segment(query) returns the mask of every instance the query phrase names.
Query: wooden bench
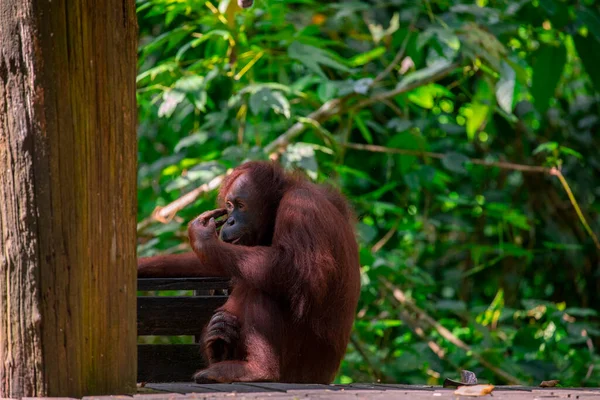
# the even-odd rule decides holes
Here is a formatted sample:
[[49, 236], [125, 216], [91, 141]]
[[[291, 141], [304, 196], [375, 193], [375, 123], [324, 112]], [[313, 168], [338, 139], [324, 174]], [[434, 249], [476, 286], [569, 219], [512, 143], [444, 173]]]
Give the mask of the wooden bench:
[[[203, 328], [218, 307], [226, 301], [230, 282], [223, 278], [168, 278], [166, 279], [138, 279], [138, 291], [151, 292], [138, 295], [137, 304], [137, 326], [138, 336], [152, 335], [157, 336], [192, 336], [190, 344], [138, 344], [138, 382], [190, 382], [193, 373], [204, 366], [199, 340]], [[170, 296], [164, 291], [187, 291], [183, 296], [181, 292], [176, 292], [177, 296]]]

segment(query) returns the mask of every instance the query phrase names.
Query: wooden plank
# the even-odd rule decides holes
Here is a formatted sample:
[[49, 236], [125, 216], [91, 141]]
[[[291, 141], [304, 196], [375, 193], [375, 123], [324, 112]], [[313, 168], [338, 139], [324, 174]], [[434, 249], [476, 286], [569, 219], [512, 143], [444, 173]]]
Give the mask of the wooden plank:
[[[146, 387], [165, 390], [164, 399], [168, 400], [173, 394], [168, 392], [176, 391], [187, 395], [180, 395], [172, 400], [244, 398], [250, 399], [265, 398], [272, 400], [310, 399], [325, 400], [348, 400], [352, 399], [377, 400], [397, 399], [402, 400], [438, 399], [457, 399], [453, 389], [444, 389], [438, 386], [374, 384], [332, 385], [304, 384], [257, 383], [248, 383], [201, 385], [192, 383], [170, 384], [150, 384]], [[579, 398], [584, 399], [600, 398], [600, 391], [596, 388], [524, 388], [520, 390], [514, 387], [497, 386], [493, 393], [493, 399], [500, 400], [518, 400]], [[146, 400], [162, 400], [156, 396]], [[139, 396], [139, 400], [145, 400], [143, 396]], [[467, 399], [465, 396], [459, 399]]]
[[224, 304], [228, 297], [226, 296], [198, 296], [196, 297], [138, 297], [137, 302], [138, 315], [137, 320], [138, 335], [195, 335], [201, 333], [203, 328], [210, 319], [214, 313], [214, 310]]
[[266, 382], [253, 382], [244, 384], [253, 386], [264, 389], [262, 390], [274, 391], [289, 392], [316, 390], [327, 391], [325, 390], [334, 391], [338, 391], [341, 389], [335, 385], [313, 384], [298, 384], [288, 383]]
[[397, 384], [393, 384], [375, 383], [374, 386], [380, 388], [391, 390], [417, 390], [432, 391], [442, 388], [438, 386], [428, 385], [419, 385]]
[[230, 285], [229, 279], [214, 277], [207, 277], [203, 278], [139, 278], [137, 281], [138, 284], [137, 291], [152, 291], [175, 290], [203, 290], [228, 289]]
[[87, 396], [82, 398], [82, 400], [132, 400], [132, 398], [128, 396], [117, 395], [111, 396], [112, 395], [109, 395], [105, 396]]
[[[49, 398], [43, 397], [22, 397], [21, 400], [46, 400]], [[76, 398], [62, 397], [52, 397], [52, 400], [77, 400]], [[8, 400], [5, 398], [0, 398], [0, 400]]]
[[[138, 344], [138, 382], [190, 382], [194, 373], [205, 366], [203, 358], [201, 354], [201, 346], [197, 344], [156, 345]], [[151, 388], [155, 388], [154, 385], [146, 385]]]
[[[233, 383], [229, 384], [192, 384], [192, 386], [203, 389], [206, 389], [219, 392], [236, 393], [250, 393], [254, 392], [262, 393], [269, 392], [269, 390], [261, 387], [257, 387], [251, 384], [239, 383]], [[282, 391], [276, 391], [281, 392]]]
[[437, 387], [429, 385], [417, 385], [395, 384], [367, 383], [355, 383], [345, 386], [350, 388], [364, 390], [416, 390], [433, 391], [442, 387]]
[[[267, 389], [244, 383], [218, 384], [198, 384], [190, 382], [189, 383], [190, 377], [188, 377], [187, 382], [173, 383], [150, 383], [146, 385], [146, 387], [167, 392], [173, 392], [182, 394], [199, 393], [266, 393], [270, 391]], [[272, 390], [273, 393], [283, 393], [280, 391]]]
[[305, 398], [313, 400], [357, 400], [357, 396], [351, 393], [337, 392], [331, 392], [327, 391], [323, 392], [315, 391], [296, 391], [292, 393], [288, 391], [288, 399], [292, 399]]
[[145, 386], [155, 390], [159, 390], [171, 393], [175, 393], [181, 396], [192, 393], [223, 393], [215, 389], [205, 388], [199, 386], [193, 383], [189, 382], [190, 378], [188, 376], [188, 381], [179, 383], [150, 383]]
[[134, 400], [183, 400], [184, 396], [182, 394], [174, 393], [168, 393], [164, 392], [162, 393], [140, 393], [133, 396]]

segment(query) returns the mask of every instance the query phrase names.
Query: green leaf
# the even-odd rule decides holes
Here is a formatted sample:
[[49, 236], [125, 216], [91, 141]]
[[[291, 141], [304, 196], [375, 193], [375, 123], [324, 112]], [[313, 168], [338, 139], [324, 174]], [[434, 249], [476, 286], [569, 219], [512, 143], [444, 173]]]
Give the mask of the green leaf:
[[600, 18], [594, 10], [589, 8], [583, 8], [577, 11], [577, 18], [582, 22], [583, 22], [588, 29], [591, 34], [597, 39], [595, 40], [600, 40]]
[[181, 28], [176, 28], [170, 31], [168, 31], [158, 36], [153, 40], [149, 43], [141, 47], [142, 53], [143, 55], [147, 55], [154, 52], [159, 50], [165, 45], [167, 45], [165, 50], [170, 50], [173, 46], [177, 44], [183, 39], [184, 39], [189, 32], [189, 29], [183, 27]]
[[356, 225], [357, 234], [359, 239], [362, 243], [369, 243], [373, 241], [377, 235], [377, 229], [374, 227], [361, 222]]
[[395, 88], [398, 90], [407, 86], [415, 82], [423, 80], [430, 78], [434, 76], [440, 72], [448, 68], [452, 63], [451, 61], [443, 59], [439, 59], [430, 66], [411, 73], [405, 76], [398, 84]]
[[349, 65], [353, 67], [357, 67], [362, 66], [372, 61], [372, 60], [380, 58], [386, 51], [385, 47], [380, 46], [361, 54], [355, 56], [348, 60]]
[[160, 64], [141, 73], [137, 76], [136, 81], [138, 83], [144, 80], [145, 78], [150, 77], [151, 80], [153, 80], [159, 75], [163, 73], [175, 71], [178, 67], [177, 63], [173, 62], [165, 62]]
[[419, 106], [426, 109], [431, 109], [435, 104], [435, 99], [434, 95], [431, 90], [430, 90], [425, 86], [421, 86], [409, 92], [407, 96], [410, 101]]
[[539, 145], [533, 150], [533, 155], [543, 152], [550, 152], [554, 151], [558, 149], [558, 143], [556, 142], [547, 142]]
[[554, 0], [540, 0], [539, 3], [540, 5], [548, 14], [553, 15], [556, 13], [557, 8], [555, 3]]
[[282, 163], [286, 168], [297, 167], [305, 171], [311, 179], [316, 179], [318, 172], [318, 166], [313, 145], [306, 143], [295, 143], [288, 146], [282, 158]]
[[515, 84], [516, 72], [509, 64], [503, 61], [501, 64], [500, 77], [496, 85], [496, 98], [499, 106], [507, 113], [512, 114], [513, 105], [515, 90]]
[[372, 78], [364, 78], [353, 82], [353, 90], [354, 92], [359, 94], [366, 95], [369, 90], [373, 80]]
[[253, 114], [256, 115], [264, 113], [271, 109], [279, 114], [283, 114], [286, 118], [290, 118], [290, 105], [288, 101], [282, 93], [278, 91], [273, 91], [267, 88], [263, 88], [251, 94], [249, 101], [250, 108]]
[[570, 19], [569, 10], [569, 2], [564, 1], [560, 0], [540, 0], [540, 5], [542, 9], [546, 12], [548, 17], [552, 24], [552, 27], [557, 30], [562, 30], [563, 27], [568, 24]]
[[231, 34], [224, 30], [212, 30], [204, 34], [203, 34], [198, 38], [196, 38], [182, 46], [178, 51], [175, 58], [176, 61], [179, 62], [187, 51], [196, 47], [202, 43], [213, 37], [219, 37], [224, 40], [228, 40], [231, 38]]
[[460, 48], [460, 42], [458, 38], [453, 31], [447, 28], [440, 27], [436, 26], [431, 26], [418, 35], [417, 39], [416, 44], [417, 49], [421, 50], [425, 44], [427, 44], [432, 38], [436, 37], [438, 41], [445, 44], [452, 49], [456, 50]]
[[544, 114], [549, 106], [550, 98], [554, 97], [555, 91], [562, 74], [567, 58], [566, 48], [562, 42], [558, 47], [553, 45], [543, 44], [534, 56], [533, 69], [533, 74], [531, 90], [535, 106], [540, 113]]
[[394, 190], [399, 186], [399, 182], [395, 181], [386, 184], [369, 193], [366, 193], [360, 197], [364, 200], [377, 200], [384, 196], [387, 193]]
[[[470, 58], [474, 60], [479, 58], [496, 71], [500, 71], [501, 60], [505, 59], [507, 51], [503, 44], [492, 34], [476, 23], [472, 22], [467, 22], [456, 32], [463, 45], [462, 49], [466, 57]], [[485, 10], [489, 9], [481, 7]]]
[[367, 142], [367, 143], [371, 144], [373, 143], [373, 139], [371, 134], [369, 130], [362, 119], [359, 115], [355, 115], [354, 118], [354, 123], [355, 121], [357, 127], [361, 133], [363, 137]]
[[182, 149], [193, 146], [199, 146], [204, 144], [208, 140], [209, 136], [208, 132], [200, 131], [192, 134], [188, 136], [183, 137], [177, 144], [174, 149], [174, 152], [177, 153], [181, 151]]
[[407, 96], [410, 101], [426, 109], [431, 109], [435, 104], [435, 100], [440, 97], [448, 97], [452, 98], [454, 96], [449, 90], [442, 86], [438, 84], [431, 83], [431, 84], [425, 86], [421, 86], [409, 92]]
[[320, 101], [324, 103], [336, 97], [338, 92], [338, 86], [336, 82], [326, 80], [321, 83], [318, 87], [317, 93]]
[[583, 155], [575, 150], [567, 147], [561, 146], [559, 149], [560, 153], [563, 154], [572, 156], [580, 160], [583, 160]]
[[328, 52], [322, 49], [295, 41], [288, 47], [288, 56], [299, 61], [307, 67], [327, 80], [327, 77], [322, 70], [320, 65], [324, 65], [343, 72], [352, 73], [351, 69], [335, 60]]
[[453, 152], [448, 152], [442, 159], [442, 165], [447, 169], [453, 172], [466, 175], [467, 171], [464, 166], [469, 160], [469, 158], [459, 153]]
[[466, 115], [466, 130], [468, 138], [472, 141], [475, 137], [475, 134], [486, 124], [490, 116], [494, 99], [494, 94], [490, 84], [487, 79], [478, 79], [476, 91], [471, 104], [465, 108], [470, 111]]
[[597, 316], [598, 312], [594, 309], [584, 308], [571, 307], [564, 310], [564, 313], [574, 316], [579, 317], [588, 317]]
[[[514, 61], [509, 58], [506, 58], [504, 62], [506, 62], [514, 71], [516, 75], [515, 77], [518, 83], [519, 83], [524, 86], [528, 86], [528, 75], [526, 69], [518, 63], [518, 61]], [[519, 60], [522, 62], [523, 62], [523, 60]]]
[[[393, 136], [388, 143], [387, 146], [391, 148], [397, 148], [409, 150], [413, 150], [426, 151], [427, 142], [425, 138], [419, 134], [410, 131], [406, 131]], [[397, 161], [396, 166], [401, 175], [405, 175], [417, 161], [417, 157], [410, 155], [396, 155], [395, 158]]]
[[176, 108], [185, 98], [185, 93], [175, 90], [168, 90], [163, 93], [163, 101], [159, 108], [158, 113], [158, 117], [171, 117], [171, 116]]
[[585, 37], [576, 34], [573, 38], [578, 54], [597, 92], [600, 92], [600, 40], [596, 39], [592, 34]]
[[207, 102], [206, 83], [203, 77], [196, 75], [181, 77], [174, 85], [174, 90], [176, 90], [185, 93], [189, 101], [198, 109], [205, 112], [205, 107]]
[[383, 26], [375, 23], [367, 23], [368, 27], [372, 35], [374, 43], [378, 43], [385, 37], [391, 35], [399, 29], [399, 13], [394, 13], [390, 21], [390, 23], [387, 29], [384, 29]]

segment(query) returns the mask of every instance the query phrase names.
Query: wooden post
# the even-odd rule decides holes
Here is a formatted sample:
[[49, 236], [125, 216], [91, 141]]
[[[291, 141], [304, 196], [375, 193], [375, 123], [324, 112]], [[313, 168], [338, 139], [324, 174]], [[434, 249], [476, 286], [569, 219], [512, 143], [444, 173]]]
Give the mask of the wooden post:
[[0, 397], [45, 396], [79, 396], [95, 394], [128, 393], [135, 391], [136, 369], [136, 159], [136, 98], [135, 93], [137, 26], [134, 0], [0, 0]]

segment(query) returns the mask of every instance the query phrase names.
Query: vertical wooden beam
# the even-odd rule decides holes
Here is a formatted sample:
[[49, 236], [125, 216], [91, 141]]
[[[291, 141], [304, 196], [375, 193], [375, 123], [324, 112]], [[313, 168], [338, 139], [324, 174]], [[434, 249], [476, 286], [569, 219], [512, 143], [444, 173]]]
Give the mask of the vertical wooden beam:
[[134, 392], [136, 377], [136, 162], [137, 158], [135, 93], [137, 26], [134, 0], [0, 0], [0, 397], [45, 396], [71, 396]]

